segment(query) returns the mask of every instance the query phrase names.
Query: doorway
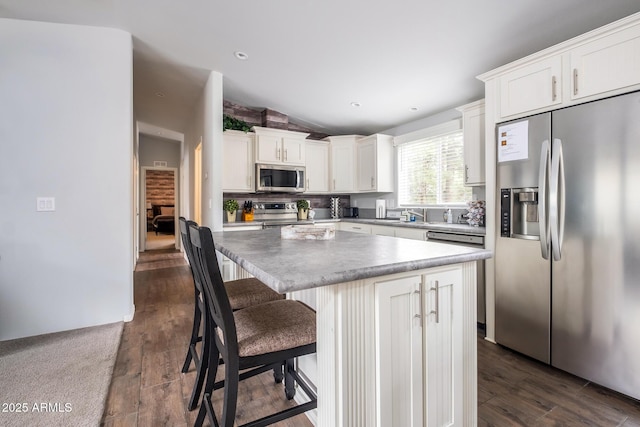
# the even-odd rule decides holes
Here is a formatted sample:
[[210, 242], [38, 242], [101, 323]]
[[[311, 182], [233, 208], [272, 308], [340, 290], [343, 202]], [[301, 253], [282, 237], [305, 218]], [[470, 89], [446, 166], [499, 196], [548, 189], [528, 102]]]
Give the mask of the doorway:
[[142, 167], [142, 203], [146, 208], [144, 242], [144, 251], [164, 249], [179, 249], [177, 228], [179, 215], [178, 210], [177, 169], [165, 167]]

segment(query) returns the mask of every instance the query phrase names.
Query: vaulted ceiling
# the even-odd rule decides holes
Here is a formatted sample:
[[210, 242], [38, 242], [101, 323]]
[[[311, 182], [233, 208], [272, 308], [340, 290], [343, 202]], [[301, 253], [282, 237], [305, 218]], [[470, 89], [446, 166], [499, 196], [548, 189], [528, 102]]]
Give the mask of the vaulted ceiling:
[[[483, 86], [476, 75], [639, 11], [640, 0], [483, 0], [436, 1], [432, 0], [264, 0], [258, 1], [184, 0], [0, 0], [0, 17], [119, 28], [131, 32], [134, 42], [134, 106], [138, 120], [181, 133], [211, 70], [223, 73], [224, 99], [243, 106], [260, 109], [269, 108], [288, 115], [290, 121], [330, 134], [374, 133], [441, 112], [483, 97]], [[241, 51], [249, 57], [242, 61], [234, 55]]]

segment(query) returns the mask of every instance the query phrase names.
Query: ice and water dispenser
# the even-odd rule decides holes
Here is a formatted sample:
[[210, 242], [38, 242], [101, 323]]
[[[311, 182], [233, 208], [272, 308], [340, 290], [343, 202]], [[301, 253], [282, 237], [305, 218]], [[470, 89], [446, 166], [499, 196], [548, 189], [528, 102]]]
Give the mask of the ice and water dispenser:
[[536, 240], [539, 239], [540, 233], [538, 210], [538, 188], [501, 188], [501, 237], [507, 237]]

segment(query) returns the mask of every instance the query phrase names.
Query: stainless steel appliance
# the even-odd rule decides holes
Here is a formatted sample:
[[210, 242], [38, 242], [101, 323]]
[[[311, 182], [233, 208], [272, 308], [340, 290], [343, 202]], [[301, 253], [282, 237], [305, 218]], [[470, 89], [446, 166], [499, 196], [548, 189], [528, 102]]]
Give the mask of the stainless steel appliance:
[[296, 202], [259, 202], [253, 204], [254, 214], [254, 221], [259, 221], [263, 222], [263, 228], [273, 228], [298, 223]]
[[636, 398], [640, 398], [640, 224], [637, 218], [640, 208], [637, 186], [640, 181], [640, 91], [497, 125], [497, 195], [500, 201], [496, 242], [496, 342], [579, 376]]
[[[450, 244], [454, 244], [479, 248], [484, 248], [484, 236], [475, 234], [459, 233], [440, 231], [427, 231], [427, 240], [432, 241], [440, 241]], [[486, 308], [485, 285], [485, 275], [484, 273], [485, 261], [480, 259], [477, 263], [477, 323], [483, 326], [486, 322]]]
[[256, 164], [256, 192], [277, 192], [298, 193], [304, 191], [305, 174], [306, 170], [304, 166], [270, 165], [272, 164]]

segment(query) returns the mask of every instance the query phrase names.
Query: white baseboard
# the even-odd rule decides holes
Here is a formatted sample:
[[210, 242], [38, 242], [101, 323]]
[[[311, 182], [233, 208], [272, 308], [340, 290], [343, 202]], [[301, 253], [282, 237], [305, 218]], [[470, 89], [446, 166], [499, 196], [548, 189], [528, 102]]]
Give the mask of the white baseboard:
[[125, 315], [123, 320], [125, 321], [123, 322], [129, 322], [133, 320], [134, 319], [135, 311], [135, 304], [133, 304], [131, 309], [130, 314]]

